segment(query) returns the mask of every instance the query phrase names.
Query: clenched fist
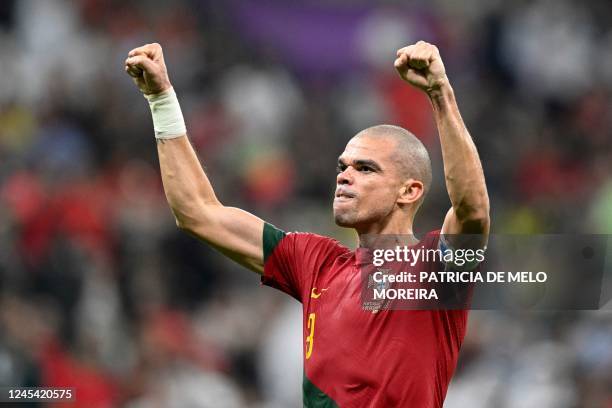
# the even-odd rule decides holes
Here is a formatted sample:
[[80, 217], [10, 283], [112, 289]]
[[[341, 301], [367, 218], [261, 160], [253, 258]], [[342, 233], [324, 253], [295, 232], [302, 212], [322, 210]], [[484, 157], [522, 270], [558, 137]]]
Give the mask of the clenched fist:
[[403, 79], [412, 85], [429, 93], [437, 91], [448, 81], [443, 63], [437, 47], [424, 41], [420, 41], [415, 44], [402, 48], [397, 51], [397, 58], [394, 63], [395, 68]]
[[164, 60], [161, 46], [157, 43], [152, 43], [134, 49], [129, 52], [128, 57], [125, 62], [125, 71], [133, 78], [134, 82], [145, 95], [157, 94], [166, 91], [172, 87], [167, 72]]

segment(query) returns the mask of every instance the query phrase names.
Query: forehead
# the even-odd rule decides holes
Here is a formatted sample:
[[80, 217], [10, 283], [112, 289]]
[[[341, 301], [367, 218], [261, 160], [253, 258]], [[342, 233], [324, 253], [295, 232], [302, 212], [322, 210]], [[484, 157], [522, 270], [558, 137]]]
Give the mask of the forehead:
[[347, 144], [344, 151], [339, 158], [346, 161], [363, 160], [361, 159], [375, 160], [381, 165], [383, 165], [391, 160], [395, 145], [396, 142], [386, 137], [374, 137], [361, 136], [359, 137], [353, 137]]

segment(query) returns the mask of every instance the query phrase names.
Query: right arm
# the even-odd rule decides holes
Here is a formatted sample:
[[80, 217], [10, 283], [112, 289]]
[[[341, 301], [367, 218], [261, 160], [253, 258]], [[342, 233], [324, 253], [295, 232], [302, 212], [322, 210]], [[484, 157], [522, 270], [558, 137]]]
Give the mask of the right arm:
[[263, 220], [241, 209], [225, 206], [219, 202], [207, 177], [187, 137], [183, 137], [171, 139], [159, 139], [157, 145], [164, 191], [168, 202], [176, 220], [177, 226], [209, 244], [238, 263], [260, 274], [263, 272]]
[[[202, 240], [240, 264], [258, 273], [263, 273], [264, 256], [263, 251], [263, 220], [249, 213], [239, 209], [225, 206], [219, 202], [193, 148], [184, 132], [178, 130], [177, 134], [162, 134], [157, 136], [157, 145], [163, 185], [167, 200], [176, 220], [177, 226]], [[125, 69], [145, 96], [163, 96], [172, 92], [172, 87], [169, 80], [163, 58], [162, 50], [159, 44], [148, 44], [130, 51]]]

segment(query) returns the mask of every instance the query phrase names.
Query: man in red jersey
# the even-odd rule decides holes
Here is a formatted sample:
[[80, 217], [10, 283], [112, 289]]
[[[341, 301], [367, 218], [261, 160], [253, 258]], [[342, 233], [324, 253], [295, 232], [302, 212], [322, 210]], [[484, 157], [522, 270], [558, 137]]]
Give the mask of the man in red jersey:
[[[459, 350], [465, 333], [468, 312], [461, 310], [424, 310], [418, 311], [370, 310], [362, 305], [359, 266], [364, 262], [359, 249], [353, 252], [332, 239], [309, 233], [287, 233], [240, 209], [224, 206], [217, 198], [188, 139], [179, 104], [169, 79], [159, 44], [148, 44], [130, 51], [124, 68], [148, 100], [151, 108], [165, 193], [179, 227], [198, 237], [237, 262], [262, 275], [262, 282], [285, 292], [303, 303], [304, 355], [304, 407], [441, 407], [456, 364]], [[378, 125], [364, 130], [350, 140], [338, 161], [337, 185], [333, 208], [336, 224], [356, 229], [362, 245], [366, 234], [412, 234], [413, 219], [431, 183], [431, 166], [426, 149], [410, 132], [394, 126]], [[394, 66], [403, 80], [425, 92], [430, 99], [441, 141], [446, 183], [452, 205], [442, 225], [441, 234], [480, 234], [480, 245], [484, 246], [489, 229], [489, 203], [482, 167], [474, 144], [462, 120], [438, 50], [434, 45], [422, 41], [398, 50]], [[442, 244], [458, 248], [459, 242], [452, 239], [441, 241], [439, 230], [427, 234], [419, 244], [425, 248], [439, 248]], [[421, 261], [414, 267], [420, 270], [441, 270], [433, 262]]]

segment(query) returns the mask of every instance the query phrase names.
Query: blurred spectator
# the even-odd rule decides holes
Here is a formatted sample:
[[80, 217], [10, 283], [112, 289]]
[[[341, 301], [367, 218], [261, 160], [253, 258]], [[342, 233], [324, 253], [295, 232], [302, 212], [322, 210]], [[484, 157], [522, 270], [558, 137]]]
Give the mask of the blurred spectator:
[[[375, 5], [370, 2], [207, 1], [197, 0], [132, 2], [91, 0], [0, 1], [0, 8], [0, 208], [0, 384], [15, 386], [74, 386], [78, 397], [74, 407], [297, 407], [301, 400], [301, 319], [298, 305], [267, 289], [257, 289], [257, 277], [240, 269], [197, 241], [178, 232], [163, 195], [147, 105], [122, 70], [128, 50], [145, 42], [162, 42], [173, 84], [180, 98], [192, 140], [223, 203], [244, 208], [288, 230], [304, 229], [334, 236], [353, 246], [353, 235], [332, 225], [330, 209], [336, 159], [349, 137], [365, 127], [385, 122], [406, 126], [425, 142], [432, 154], [436, 181], [418, 222], [420, 232], [439, 227], [449, 204], [443, 183], [439, 147], [427, 99], [398, 81], [392, 66], [396, 48], [422, 38], [439, 44], [470, 130], [482, 156], [492, 201], [493, 230], [499, 233], [612, 233], [612, 7], [608, 1], [587, 2], [540, 0], [520, 3], [474, 0], [460, 6], [450, 2]], [[612, 316], [607, 312], [532, 314], [473, 312], [458, 368], [445, 407], [612, 407]]]

